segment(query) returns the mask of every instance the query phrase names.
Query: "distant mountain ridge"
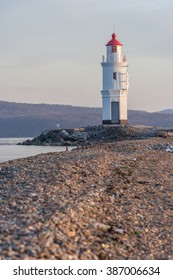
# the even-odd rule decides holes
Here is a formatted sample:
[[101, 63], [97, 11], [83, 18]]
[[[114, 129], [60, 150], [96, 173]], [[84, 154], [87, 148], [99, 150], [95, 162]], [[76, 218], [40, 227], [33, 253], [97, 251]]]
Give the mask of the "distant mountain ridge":
[[[34, 137], [38, 135], [45, 130], [56, 129], [58, 123], [63, 128], [68, 128], [81, 127], [101, 124], [102, 120], [101, 112], [101, 108], [81, 107], [68, 105], [38, 104], [18, 103], [12, 102], [0, 101], [0, 137]], [[128, 114], [129, 124], [141, 125], [154, 126], [173, 128], [173, 113], [163, 113], [163, 111], [154, 113], [149, 113], [144, 111], [130, 110], [129, 109]], [[167, 109], [166, 111], [173, 111], [173, 109]]]
[[173, 114], [173, 109], [167, 109], [163, 110], [158, 112], [158, 113], [165, 114]]

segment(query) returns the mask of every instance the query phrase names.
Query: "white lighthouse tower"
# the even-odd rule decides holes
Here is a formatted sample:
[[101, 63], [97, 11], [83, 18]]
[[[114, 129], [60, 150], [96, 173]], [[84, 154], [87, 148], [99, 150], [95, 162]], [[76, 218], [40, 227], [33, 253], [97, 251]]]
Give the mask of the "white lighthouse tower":
[[128, 124], [127, 111], [127, 99], [129, 83], [128, 74], [127, 69], [128, 65], [126, 56], [123, 56], [122, 51], [122, 45], [117, 39], [115, 33], [113, 33], [112, 38], [106, 45], [106, 55], [103, 55], [102, 63], [101, 63], [103, 71], [103, 87], [101, 92], [102, 96], [102, 124]]

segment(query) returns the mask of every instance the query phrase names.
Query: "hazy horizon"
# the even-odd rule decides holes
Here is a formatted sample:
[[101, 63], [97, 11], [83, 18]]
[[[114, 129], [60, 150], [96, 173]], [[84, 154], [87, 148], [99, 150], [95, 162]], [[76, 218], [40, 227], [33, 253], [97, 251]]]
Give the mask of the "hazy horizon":
[[105, 52], [105, 44], [110, 40], [114, 25], [118, 39], [123, 45], [123, 51], [127, 55], [129, 63], [130, 85], [128, 101], [128, 109], [141, 110], [152, 112], [173, 108], [172, 85], [173, 39], [170, 31], [173, 26], [173, 2], [169, 0], [165, 1], [161, 0], [143, 0], [139, 1], [135, 0], [128, 1], [112, 0], [108, 1], [104, 0], [36, 0], [15, 0], [0, 0], [0, 16], [1, 20], [0, 29], [1, 44], [0, 49], [0, 100], [22, 103], [49, 104], [56, 104], [91, 107], [101, 107], [102, 70], [100, 65], [102, 56]]

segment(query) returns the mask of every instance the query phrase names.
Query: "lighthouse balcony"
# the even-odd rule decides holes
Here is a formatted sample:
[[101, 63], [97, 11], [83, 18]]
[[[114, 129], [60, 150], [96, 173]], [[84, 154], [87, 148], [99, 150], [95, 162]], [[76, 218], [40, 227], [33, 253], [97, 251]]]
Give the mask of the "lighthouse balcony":
[[102, 63], [115, 63], [119, 62], [124, 63], [125, 66], [127, 63], [122, 62], [122, 57], [121, 55], [117, 53], [112, 53], [114, 54], [103, 55], [102, 58]]

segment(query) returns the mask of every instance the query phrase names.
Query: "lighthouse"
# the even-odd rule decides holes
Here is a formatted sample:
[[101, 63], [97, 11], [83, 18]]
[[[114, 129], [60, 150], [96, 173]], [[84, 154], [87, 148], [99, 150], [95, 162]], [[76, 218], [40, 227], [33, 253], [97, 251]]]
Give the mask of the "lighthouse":
[[128, 66], [127, 57], [123, 55], [122, 50], [122, 44], [118, 41], [115, 33], [113, 33], [112, 38], [106, 45], [106, 55], [103, 55], [101, 64], [102, 66], [103, 81], [101, 93], [102, 97], [102, 124], [128, 124], [127, 109], [127, 100], [129, 83], [129, 79], [127, 69]]

